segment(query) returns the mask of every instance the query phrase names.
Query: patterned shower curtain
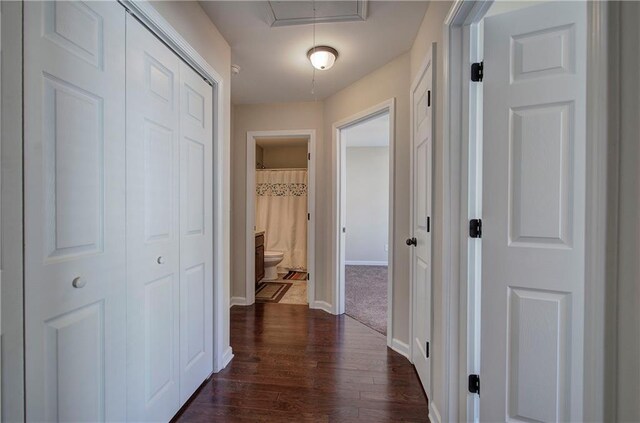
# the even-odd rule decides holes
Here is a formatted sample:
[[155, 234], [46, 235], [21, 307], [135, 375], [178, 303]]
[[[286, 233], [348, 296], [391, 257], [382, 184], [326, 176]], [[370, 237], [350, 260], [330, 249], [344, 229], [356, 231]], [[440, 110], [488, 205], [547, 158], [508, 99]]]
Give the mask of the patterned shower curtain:
[[265, 250], [280, 251], [284, 253], [284, 259], [279, 265], [279, 269], [306, 271], [307, 267], [307, 170], [256, 170], [256, 227], [258, 231], [265, 230]]

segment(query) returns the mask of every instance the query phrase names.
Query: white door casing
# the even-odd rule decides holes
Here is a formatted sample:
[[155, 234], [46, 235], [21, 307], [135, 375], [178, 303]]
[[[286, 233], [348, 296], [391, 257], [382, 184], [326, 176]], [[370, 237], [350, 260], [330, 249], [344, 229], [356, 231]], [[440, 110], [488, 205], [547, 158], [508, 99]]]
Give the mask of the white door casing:
[[431, 346], [432, 314], [432, 253], [431, 249], [432, 243], [432, 163], [434, 124], [433, 126], [434, 74], [435, 42], [426, 57], [422, 70], [412, 85], [410, 97], [412, 108], [411, 124], [412, 138], [412, 162], [411, 221], [413, 244], [411, 256], [412, 300], [412, 322], [411, 357], [423, 386], [428, 396], [431, 397], [431, 363], [429, 358]]
[[180, 399], [183, 404], [213, 371], [213, 354], [212, 350], [213, 326], [213, 197], [213, 164], [212, 88], [193, 70], [181, 61], [180, 66], [180, 261]]
[[[347, 213], [347, 154], [347, 143], [341, 140], [340, 132], [337, 139], [341, 141], [338, 146], [339, 168], [338, 172], [339, 176], [339, 242], [338, 273], [339, 281], [337, 301], [337, 314], [344, 314], [346, 310], [346, 251]], [[342, 129], [337, 129], [337, 131], [342, 131]]]
[[548, 3], [484, 19], [484, 67], [483, 204], [481, 326], [481, 368], [480, 421], [581, 421], [583, 416], [584, 299], [585, 289], [586, 81], [586, 4], [582, 2]]
[[117, 3], [43, 2], [24, 2], [24, 111], [24, 125], [25, 314], [26, 420], [31, 421], [121, 421], [125, 419], [125, 252], [123, 247], [125, 242], [125, 129], [124, 125], [125, 87], [125, 11]]
[[180, 407], [179, 359], [180, 230], [179, 211], [179, 149], [180, 145], [179, 122], [180, 59], [135, 19], [127, 15], [127, 143], [127, 329], [127, 419], [131, 421], [169, 421]]

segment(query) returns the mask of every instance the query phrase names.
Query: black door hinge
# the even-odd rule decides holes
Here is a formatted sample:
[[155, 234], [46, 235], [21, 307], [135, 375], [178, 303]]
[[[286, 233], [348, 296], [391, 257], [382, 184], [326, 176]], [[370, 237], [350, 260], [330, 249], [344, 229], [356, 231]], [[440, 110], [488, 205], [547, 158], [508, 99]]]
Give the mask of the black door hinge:
[[482, 236], [482, 220], [480, 219], [471, 219], [469, 223], [469, 236], [472, 238], [481, 238]]
[[474, 82], [481, 82], [483, 79], [483, 62], [479, 62], [477, 63], [473, 63], [471, 66], [471, 80]]
[[430, 356], [430, 345], [429, 341], [427, 341], [425, 347], [425, 354], [426, 358], [429, 358]]
[[427, 216], [427, 232], [430, 232], [430, 216]]
[[431, 105], [431, 90], [428, 90], [427, 95], [427, 107], [430, 107]]
[[307, 214], [308, 221], [310, 221], [310, 213]]
[[468, 389], [470, 393], [474, 393], [480, 395], [480, 379], [479, 375], [475, 374], [470, 374], [468, 378]]
[[307, 273], [307, 279], [309, 282], [310, 278], [310, 273]]
[[311, 156], [310, 157], [310, 153], [308, 153], [308, 160], [310, 160]]

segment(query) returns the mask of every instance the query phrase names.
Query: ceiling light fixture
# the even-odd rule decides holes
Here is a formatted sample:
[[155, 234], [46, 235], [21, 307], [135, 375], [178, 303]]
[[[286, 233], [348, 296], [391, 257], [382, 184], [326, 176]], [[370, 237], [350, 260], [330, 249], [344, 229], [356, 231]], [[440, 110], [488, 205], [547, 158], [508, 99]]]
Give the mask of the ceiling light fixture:
[[307, 56], [314, 68], [320, 70], [327, 70], [331, 68], [334, 64], [338, 56], [337, 50], [331, 47], [327, 46], [315, 46], [308, 51]]

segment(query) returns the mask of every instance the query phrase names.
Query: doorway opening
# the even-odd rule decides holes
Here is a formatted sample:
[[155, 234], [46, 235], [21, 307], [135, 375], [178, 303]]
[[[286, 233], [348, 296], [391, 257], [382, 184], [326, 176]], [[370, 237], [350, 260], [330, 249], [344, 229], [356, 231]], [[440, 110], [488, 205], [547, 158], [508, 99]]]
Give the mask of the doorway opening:
[[315, 171], [313, 154], [315, 135], [313, 131], [271, 131], [267, 132], [252, 132], [248, 134], [247, 189], [247, 236], [246, 240], [247, 274], [246, 286], [247, 292], [247, 305], [256, 302], [305, 305], [312, 304], [314, 295], [312, 283], [314, 254], [313, 231], [314, 216], [313, 209]]
[[307, 220], [308, 146], [308, 138], [256, 138], [256, 178], [255, 229], [256, 251], [255, 257], [256, 279], [255, 297], [257, 302], [296, 304], [307, 304], [307, 263], [306, 232]]
[[393, 211], [393, 99], [335, 125], [336, 144], [338, 160], [337, 259], [337, 312], [346, 314], [391, 339], [392, 269], [393, 258], [392, 233]]
[[387, 307], [389, 198], [389, 114], [386, 112], [344, 129], [342, 133], [342, 139], [346, 146], [344, 185], [346, 190], [345, 217], [345, 279], [344, 283], [345, 297], [345, 313], [368, 326], [385, 335], [387, 327]]

